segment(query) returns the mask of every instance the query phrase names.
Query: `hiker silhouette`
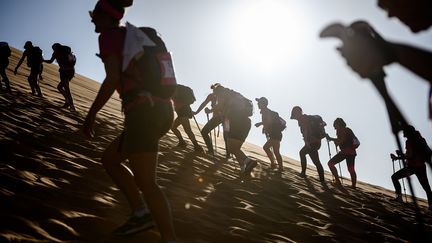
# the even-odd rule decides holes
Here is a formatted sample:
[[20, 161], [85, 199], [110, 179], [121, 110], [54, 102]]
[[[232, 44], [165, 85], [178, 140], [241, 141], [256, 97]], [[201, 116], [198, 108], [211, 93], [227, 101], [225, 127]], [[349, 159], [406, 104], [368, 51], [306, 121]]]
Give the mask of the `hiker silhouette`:
[[52, 45], [53, 53], [49, 60], [44, 60], [44, 62], [51, 63], [55, 60], [59, 64], [59, 69], [60, 81], [57, 87], [59, 91], [63, 96], [65, 100], [65, 105], [64, 103], [63, 108], [68, 108], [72, 111], [75, 111], [75, 108], [72, 96], [70, 90], [69, 86], [69, 82], [71, 81], [75, 74], [75, 69], [74, 67], [76, 62], [76, 58], [73, 54], [71, 48], [68, 46], [62, 45], [58, 43], [55, 43]]
[[273, 111], [268, 108], [268, 100], [264, 97], [260, 98], [256, 98], [257, 104], [260, 111], [262, 117], [261, 121], [255, 124], [256, 127], [263, 126], [262, 131], [266, 136], [267, 140], [263, 147], [263, 148], [270, 160], [271, 164], [270, 169], [276, 169], [275, 157], [277, 164], [279, 173], [283, 171], [283, 164], [282, 157], [280, 153], [280, 145], [282, 138], [282, 132], [285, 127], [285, 121], [281, 118], [279, 116], [277, 112]]
[[29, 86], [30, 86], [32, 94], [41, 97], [43, 96], [40, 88], [39, 83], [38, 76], [41, 77], [42, 72], [43, 68], [42, 63], [43, 60], [42, 51], [39, 47], [33, 45], [31, 41], [27, 41], [24, 46], [24, 51], [17, 65], [14, 70], [14, 75], [16, 75], [19, 67], [26, 57], [27, 59], [27, 65], [30, 69], [30, 73], [28, 77]]
[[193, 113], [190, 106], [195, 100], [194, 93], [193, 95], [193, 90], [189, 87], [182, 85], [177, 85], [175, 93], [173, 97], [174, 109], [177, 115], [174, 121], [171, 129], [176, 136], [179, 140], [178, 147], [186, 147], [187, 145], [177, 127], [181, 125], [189, 138], [192, 142], [194, 146], [194, 150], [202, 153], [203, 149], [198, 143], [193, 132], [192, 131], [189, 119], [193, 118]]
[[[9, 63], [9, 58], [11, 55], [11, 50], [7, 42], [0, 42], [0, 75], [2, 79], [1, 81], [4, 82], [5, 86], [6, 92], [11, 92], [10, 83], [8, 77], [6, 73], [6, 68], [8, 67]], [[3, 87], [0, 81], [0, 90], [3, 90]]]
[[414, 174], [417, 176], [419, 182], [426, 193], [428, 201], [429, 206], [429, 210], [432, 210], [432, 192], [428, 181], [426, 169], [426, 162], [430, 164], [431, 156], [431, 152], [424, 139], [421, 135], [419, 131], [415, 130], [413, 126], [409, 125], [403, 129], [403, 136], [407, 139], [405, 145], [405, 154], [398, 151], [397, 155], [391, 154], [391, 157], [393, 164], [395, 160], [406, 159], [406, 165], [403, 165], [403, 168], [396, 172], [391, 176], [392, 181], [395, 188], [396, 198], [395, 200], [402, 202], [401, 186], [400, 185], [399, 180], [405, 178]]
[[318, 116], [314, 116], [303, 114], [302, 108], [298, 106], [294, 106], [292, 109], [290, 119], [297, 120], [304, 140], [305, 145], [303, 147], [299, 152], [300, 159], [302, 170], [300, 174], [301, 177], [306, 177], [307, 161], [306, 156], [308, 153], [310, 157], [315, 166], [316, 166], [319, 177], [319, 179], [324, 186], [325, 183], [324, 172], [323, 167], [320, 161], [318, 152], [321, 146], [321, 139], [324, 137], [316, 130], [316, 126], [322, 127], [326, 124], [322, 120], [316, 124], [316, 118], [321, 118]]
[[213, 85], [212, 84], [213, 93], [217, 101], [215, 105], [212, 109], [212, 111], [217, 112], [219, 117], [224, 123], [223, 127], [226, 138], [228, 152], [234, 155], [240, 167], [240, 176], [242, 177], [249, 176], [252, 171], [257, 164], [257, 162], [245, 155], [241, 148], [249, 133], [251, 126], [251, 121], [249, 117], [252, 115], [253, 110], [252, 102], [239, 93], [233, 90], [224, 87], [218, 83]]
[[[223, 126], [223, 113], [221, 109], [220, 111], [220, 106], [218, 106], [218, 98], [215, 93], [215, 88], [221, 85], [218, 83], [214, 83], [216, 84], [211, 85], [212, 93], [209, 94], [204, 101], [203, 101], [195, 112], [193, 112], [193, 115], [196, 115], [204, 109], [207, 117], [207, 122], [201, 130], [201, 134], [206, 145], [208, 153], [211, 155], [214, 155], [213, 142], [212, 144], [211, 131], [217, 127], [222, 124]], [[229, 152], [227, 146], [227, 138], [225, 130], [223, 136], [225, 142], [226, 152], [226, 158], [230, 157], [229, 156]], [[205, 108], [210, 102], [212, 109]], [[209, 119], [209, 113], [212, 113], [212, 117]], [[215, 138], [216, 137], [216, 133], [214, 133]]]
[[[95, 26], [95, 32], [99, 34], [99, 42], [100, 56], [105, 66], [106, 77], [87, 115], [82, 128], [84, 134], [89, 137], [94, 136], [93, 126], [95, 122], [97, 112], [104, 106], [116, 89], [120, 93], [125, 116], [124, 130], [105, 150], [102, 157], [102, 163], [105, 169], [126, 197], [132, 210], [132, 216], [113, 233], [121, 235], [131, 234], [148, 228], [154, 225], [152, 218], [155, 220], [163, 241], [175, 241], [175, 236], [172, 217], [169, 204], [163, 192], [156, 181], [156, 169], [158, 162], [159, 139], [170, 130], [173, 120], [173, 109], [170, 97], [174, 91], [176, 83], [173, 73], [167, 73], [168, 67], [172, 67], [172, 62], [163, 42], [152, 27], [139, 29], [131, 25], [120, 27], [120, 20], [123, 16], [125, 11], [124, 7], [130, 5], [132, 1], [118, 1], [99, 0], [90, 15], [91, 19]], [[129, 62], [124, 63], [123, 57], [127, 51], [131, 51], [132, 46], [141, 48], [132, 50], [132, 57]], [[121, 163], [128, 158], [130, 165], [130, 169]], [[132, 38], [144, 35], [146, 42]], [[146, 69], [146, 73], [154, 76], [142, 76], [141, 69]], [[141, 193], [150, 210], [151, 216], [146, 209]]]
[[355, 158], [357, 154], [356, 149], [359, 144], [358, 140], [351, 129], [347, 127], [345, 121], [341, 118], [336, 118], [334, 122], [333, 121], [333, 126], [336, 131], [337, 138], [333, 138], [326, 134], [326, 138], [330, 141], [332, 141], [341, 149], [338, 153], [329, 160], [328, 164], [329, 168], [333, 175], [337, 186], [341, 186], [342, 185], [335, 165], [345, 160], [346, 160], [347, 167], [350, 174], [351, 180], [351, 187], [355, 189], [357, 180], [357, 175], [355, 171]]

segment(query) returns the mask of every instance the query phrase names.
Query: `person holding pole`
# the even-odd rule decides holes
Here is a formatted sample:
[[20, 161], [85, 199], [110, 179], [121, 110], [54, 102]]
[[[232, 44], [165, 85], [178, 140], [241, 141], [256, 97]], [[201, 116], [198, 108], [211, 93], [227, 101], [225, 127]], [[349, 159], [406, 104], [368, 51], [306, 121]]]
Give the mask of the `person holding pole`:
[[401, 192], [401, 187], [399, 181], [400, 179], [408, 177], [414, 174], [416, 175], [422, 187], [425, 191], [428, 199], [429, 210], [432, 210], [432, 193], [431, 188], [428, 181], [425, 162], [431, 163], [431, 152], [426, 142], [419, 132], [418, 132], [413, 126], [409, 125], [403, 129], [403, 136], [407, 139], [405, 145], [406, 150], [405, 154], [401, 153], [398, 155], [391, 154], [391, 158], [394, 160], [402, 159], [406, 159], [407, 163], [405, 166], [391, 176], [392, 181], [395, 188], [396, 197], [395, 200], [403, 203]]
[[346, 160], [348, 170], [350, 174], [351, 178], [351, 186], [354, 190], [356, 188], [357, 176], [355, 170], [355, 166], [356, 148], [358, 148], [359, 144], [358, 140], [351, 129], [347, 127], [345, 121], [341, 118], [336, 118], [333, 124], [336, 131], [337, 138], [333, 138], [326, 134], [327, 141], [332, 141], [341, 149], [338, 153], [329, 160], [328, 164], [329, 168], [333, 175], [335, 179], [336, 186], [342, 187], [342, 184], [338, 175], [335, 165], [339, 163], [344, 160]]
[[[210, 132], [220, 125], [223, 121], [223, 117], [222, 112], [217, 106], [218, 100], [215, 94], [214, 88], [220, 85], [219, 83], [214, 83], [216, 84], [211, 85], [212, 93], [207, 96], [207, 97], [201, 104], [195, 112], [193, 112], [193, 115], [196, 115], [210, 103], [211, 103], [212, 109], [206, 108], [205, 111], [207, 118], [207, 122], [202, 129], [201, 132], [203, 139], [207, 147], [208, 154], [214, 155], [214, 151], [212, 141], [211, 134]], [[213, 113], [212, 119], [209, 118], [209, 113]], [[225, 143], [227, 143], [225, 136], [224, 137]]]

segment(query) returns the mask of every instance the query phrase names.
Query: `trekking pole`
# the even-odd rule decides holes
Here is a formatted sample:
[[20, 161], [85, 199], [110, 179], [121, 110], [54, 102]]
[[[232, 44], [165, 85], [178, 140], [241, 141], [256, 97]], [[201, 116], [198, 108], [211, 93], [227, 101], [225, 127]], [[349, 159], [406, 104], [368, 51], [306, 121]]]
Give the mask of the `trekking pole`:
[[[210, 118], [209, 117], [209, 113], [206, 112], [207, 122], [208, 125]], [[210, 142], [211, 142], [213, 138], [212, 137], [211, 131], [210, 133], [209, 131], [210, 137]], [[210, 149], [209, 147], [208, 149]]]
[[[343, 184], [343, 178], [341, 166], [341, 163], [338, 163], [338, 165], [340, 173], [341, 184]], [[335, 149], [337, 155], [338, 151], [339, 153], [337, 145], [335, 143]]]
[[[402, 178], [402, 184], [405, 196], [405, 201], [408, 202], [407, 197], [405, 185], [404, 180], [404, 178]], [[397, 160], [399, 161], [400, 170], [401, 169], [403, 168], [401, 164], [401, 159]]]
[[[330, 161], [332, 157], [331, 155], [330, 144], [329, 146], [330, 140], [327, 138], [326, 138], [328, 150], [329, 158]], [[335, 178], [332, 172], [333, 179], [333, 183], [335, 180]]]
[[[216, 133], [216, 129], [213, 129], [214, 143], [214, 148], [215, 146], [214, 151], [216, 155], [217, 153], [217, 142]], [[214, 117], [214, 114], [213, 115]]]
[[196, 124], [197, 128], [198, 128], [200, 133], [201, 133], [201, 129], [196, 119], [195, 115], [193, 115], [193, 118]]

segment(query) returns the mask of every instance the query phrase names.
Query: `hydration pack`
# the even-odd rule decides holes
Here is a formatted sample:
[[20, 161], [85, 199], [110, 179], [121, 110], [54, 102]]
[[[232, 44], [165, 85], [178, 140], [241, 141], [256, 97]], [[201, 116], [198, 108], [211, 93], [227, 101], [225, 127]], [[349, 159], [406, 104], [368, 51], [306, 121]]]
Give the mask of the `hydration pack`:
[[0, 57], [4, 58], [6, 57], [10, 57], [11, 55], [11, 50], [7, 42], [0, 42]]
[[193, 104], [196, 100], [193, 90], [190, 87], [178, 84], [177, 85], [176, 90], [174, 95], [173, 98], [173, 99], [182, 103], [182, 104], [189, 105]]
[[155, 29], [148, 27], [141, 27], [140, 30], [156, 45], [152, 46], [143, 46], [143, 51], [137, 54], [129, 64], [132, 68], [133, 78], [122, 83], [122, 98], [125, 106], [126, 105], [134, 100], [144, 92], [150, 95], [164, 99], [169, 99], [173, 96], [177, 86], [171, 54], [168, 52], [164, 42], [157, 33]]
[[42, 51], [39, 47], [35, 46], [34, 46], [29, 49], [27, 59], [27, 66], [30, 67], [37, 67], [41, 65], [43, 61], [43, 58]]
[[61, 45], [59, 48], [59, 58], [58, 62], [60, 66], [61, 65], [67, 67], [74, 67], [76, 63], [76, 57], [72, 52], [71, 48], [68, 46]]
[[315, 138], [322, 139], [327, 136], [326, 135], [325, 128], [326, 124], [321, 117], [322, 116], [316, 115], [308, 115], [307, 118], [308, 116], [310, 127], [310, 131], [311, 131], [310, 135]]

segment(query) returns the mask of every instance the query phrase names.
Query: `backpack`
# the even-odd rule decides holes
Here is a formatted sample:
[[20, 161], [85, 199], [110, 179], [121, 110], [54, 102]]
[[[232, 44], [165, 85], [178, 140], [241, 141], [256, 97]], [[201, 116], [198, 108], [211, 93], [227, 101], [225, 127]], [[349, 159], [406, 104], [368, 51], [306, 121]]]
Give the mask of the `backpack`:
[[27, 58], [27, 66], [30, 67], [35, 67], [41, 65], [43, 61], [42, 51], [39, 47], [35, 46], [33, 46], [29, 51]]
[[351, 144], [352, 142], [352, 146], [355, 150], [356, 149], [360, 146], [360, 142], [358, 138], [355, 135], [351, 129], [349, 129], [352, 137]]
[[224, 88], [225, 96], [224, 98], [228, 100], [225, 101], [225, 108], [224, 106], [225, 115], [229, 118], [231, 118], [235, 116], [245, 116], [249, 117], [253, 115], [253, 105], [252, 101], [248, 99], [239, 93], [235, 91], [230, 89]]
[[11, 55], [11, 50], [7, 42], [0, 42], [0, 57], [10, 57]]
[[176, 90], [173, 99], [176, 99], [174, 100], [179, 101], [184, 104], [189, 105], [193, 104], [196, 100], [193, 90], [190, 87], [178, 84], [177, 85]]
[[308, 115], [307, 118], [308, 116], [310, 126], [311, 136], [315, 138], [322, 139], [327, 136], [326, 135], [325, 128], [326, 124], [321, 117], [322, 116], [316, 115]]
[[272, 126], [276, 129], [280, 131], [281, 131], [285, 130], [286, 126], [286, 121], [281, 117], [280, 117], [278, 113], [274, 111], [272, 111]]
[[[123, 83], [122, 89], [123, 89], [121, 96], [125, 105], [137, 98], [143, 91], [149, 93], [154, 96], [164, 99], [169, 99], [173, 96], [177, 86], [172, 59], [171, 54], [168, 52], [164, 42], [158, 35], [155, 29], [148, 27], [141, 27], [139, 28], [151, 41], [155, 43], [155, 46], [143, 46], [144, 51], [137, 55], [133, 60], [134, 69], [133, 70], [135, 78], [132, 83], [126, 84]], [[127, 86], [127, 90], [125, 90], [125, 86]]]
[[61, 60], [58, 60], [59, 65], [69, 67], [74, 67], [76, 63], [76, 57], [72, 52], [71, 48], [68, 46], [61, 45], [59, 48], [59, 59]]

